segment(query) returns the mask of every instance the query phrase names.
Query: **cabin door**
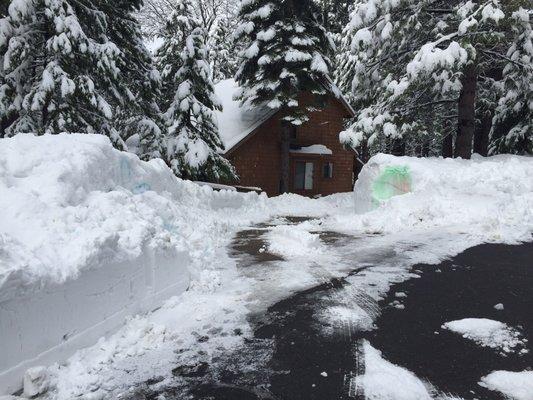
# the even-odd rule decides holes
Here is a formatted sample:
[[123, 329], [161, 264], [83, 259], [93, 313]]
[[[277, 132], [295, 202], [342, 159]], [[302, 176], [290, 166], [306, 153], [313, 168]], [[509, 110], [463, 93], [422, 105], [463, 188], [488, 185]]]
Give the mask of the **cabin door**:
[[295, 165], [294, 188], [297, 191], [312, 191], [314, 188], [314, 162], [302, 162], [298, 161]]

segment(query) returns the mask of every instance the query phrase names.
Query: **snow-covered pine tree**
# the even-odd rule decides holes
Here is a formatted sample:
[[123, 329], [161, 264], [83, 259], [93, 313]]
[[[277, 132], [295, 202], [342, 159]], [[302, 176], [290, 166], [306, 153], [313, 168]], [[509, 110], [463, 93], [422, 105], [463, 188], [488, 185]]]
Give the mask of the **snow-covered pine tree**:
[[352, 146], [356, 146], [366, 140], [371, 144], [389, 140], [415, 142], [416, 146], [429, 135], [434, 144], [439, 137], [449, 144], [451, 124], [457, 126], [456, 134], [455, 155], [470, 158], [475, 124], [476, 104], [486, 106], [487, 102], [476, 102], [476, 92], [481, 93], [482, 86], [493, 92], [490, 70], [498, 66], [503, 69], [510, 62], [505, 50], [493, 51], [514, 42], [511, 28], [514, 23], [511, 17], [521, 6], [525, 7], [527, 0], [508, 2], [489, 0], [475, 2], [463, 0], [377, 0], [356, 4], [349, 27], [353, 36], [352, 49], [356, 59], [356, 65], [353, 69], [353, 93], [359, 113], [352, 127], [341, 135], [341, 140]]
[[143, 0], [106, 0], [99, 3], [108, 20], [108, 37], [121, 51], [117, 64], [120, 70], [120, 84], [118, 88], [121, 92], [120, 101], [115, 102], [116, 111], [115, 124], [122, 137], [143, 160], [163, 157], [163, 143], [162, 131], [163, 123], [157, 100], [160, 94], [160, 79], [159, 74], [153, 63], [152, 57], [144, 43], [139, 24], [134, 14], [140, 10], [143, 4]]
[[507, 51], [494, 55], [500, 59], [504, 59], [501, 81], [497, 82], [498, 103], [495, 109], [494, 124], [491, 134], [491, 153], [505, 152], [516, 153], [526, 153], [533, 154], [533, 34], [531, 22], [532, 9], [520, 8], [511, 14], [512, 22], [511, 28], [513, 33], [509, 39], [510, 45]]
[[9, 5], [9, 14], [2, 22], [0, 48], [3, 63], [2, 80], [0, 90], [0, 114], [5, 134], [12, 135], [21, 132], [32, 132], [37, 134], [66, 132], [78, 132], [106, 134], [118, 148], [123, 147], [123, 141], [112, 125], [113, 111], [108, 99], [116, 96], [116, 84], [120, 72], [117, 66], [121, 51], [106, 36], [107, 22], [105, 16], [90, 0], [84, 3], [64, 0], [16, 0]]
[[[320, 11], [312, 0], [242, 0], [239, 14], [240, 24], [236, 32], [236, 39], [244, 41], [248, 44], [241, 54], [242, 61], [236, 77], [241, 87], [239, 98], [245, 107], [254, 107], [260, 104], [264, 104], [273, 109], [280, 110], [284, 116], [281, 129], [282, 142], [281, 155], [281, 192], [287, 192], [289, 188], [289, 163], [290, 133], [294, 127], [307, 121], [308, 113], [322, 106], [326, 91], [323, 84], [329, 76], [330, 62], [327, 56], [332, 50], [333, 44], [319, 20]], [[315, 104], [304, 106], [300, 104], [299, 97], [303, 91], [315, 95]]]
[[350, 103], [354, 103], [352, 85], [354, 72], [353, 71], [357, 64], [357, 59], [351, 49], [352, 37], [350, 29], [346, 29], [342, 33], [334, 34], [334, 41], [336, 45], [336, 53], [335, 53], [333, 77], [335, 83], [346, 97]]
[[323, 24], [324, 28], [329, 32], [333, 34], [341, 34], [349, 20], [351, 9], [354, 3], [354, 0], [315, 0], [315, 2], [321, 11]]
[[238, 59], [239, 47], [238, 43], [233, 40], [233, 35], [234, 27], [228, 15], [222, 15], [215, 21], [207, 40], [207, 44], [209, 51], [209, 62], [212, 74], [212, 78], [215, 83], [223, 80], [233, 78], [237, 72], [239, 60]]
[[165, 102], [165, 117], [167, 125], [167, 160], [176, 175], [186, 179], [215, 181], [235, 179], [235, 171], [228, 161], [218, 153], [224, 147], [219, 135], [214, 110], [220, 109], [220, 104], [214, 93], [214, 88], [210, 78], [211, 74], [207, 59], [208, 55], [205, 43], [205, 33], [195, 16], [190, 0], [178, 0], [176, 9], [169, 19], [164, 43], [158, 53], [159, 63], [162, 73], [164, 93], [162, 97]]

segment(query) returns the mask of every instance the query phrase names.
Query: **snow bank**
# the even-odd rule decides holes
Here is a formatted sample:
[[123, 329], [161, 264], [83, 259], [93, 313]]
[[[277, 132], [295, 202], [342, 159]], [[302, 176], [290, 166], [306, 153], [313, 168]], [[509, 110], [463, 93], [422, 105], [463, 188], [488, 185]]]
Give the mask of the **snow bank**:
[[505, 395], [507, 398], [515, 400], [533, 400], [533, 371], [512, 372], [508, 371], [495, 371], [481, 379], [480, 385], [494, 391], [498, 391]]
[[430, 229], [442, 227], [455, 227], [458, 231], [471, 233], [488, 240], [514, 242], [530, 239], [533, 228], [533, 180], [530, 175], [533, 168], [533, 157], [503, 155], [488, 158], [476, 157], [471, 160], [432, 158], [423, 159], [380, 154], [373, 157], [363, 169], [355, 186], [354, 195], [357, 215], [338, 217], [336, 227], [344, 230], [373, 233], [393, 233], [411, 229]]
[[113, 149], [107, 137], [96, 135], [64, 135], [35, 137], [31, 135], [21, 135], [8, 139], [0, 139], [0, 208], [2, 215], [0, 222], [0, 335], [2, 342], [0, 357], [0, 393], [9, 392], [20, 385], [23, 371], [32, 366], [65, 359], [77, 348], [94, 343], [98, 337], [116, 330], [123, 324], [125, 316], [150, 310], [161, 304], [163, 300], [187, 289], [191, 273], [198, 274], [191, 264], [205, 250], [200, 244], [214, 240], [213, 219], [220, 219], [231, 223], [235, 209], [260, 209], [265, 196], [219, 191], [176, 179], [161, 160], [142, 162], [134, 155]]
[[430, 400], [433, 399], [422, 381], [411, 372], [403, 368], [393, 364], [382, 358], [381, 352], [372, 347], [366, 340], [363, 345], [365, 368], [364, 374], [356, 378], [356, 393], [364, 392], [364, 398], [370, 400]]
[[503, 353], [510, 353], [519, 350], [523, 353], [528, 352], [524, 347], [527, 343], [527, 339], [523, 338], [521, 333], [499, 321], [482, 318], [467, 318], [465, 319], [448, 322], [442, 325], [442, 328], [461, 335], [465, 338], [473, 341], [481, 346], [496, 349]]

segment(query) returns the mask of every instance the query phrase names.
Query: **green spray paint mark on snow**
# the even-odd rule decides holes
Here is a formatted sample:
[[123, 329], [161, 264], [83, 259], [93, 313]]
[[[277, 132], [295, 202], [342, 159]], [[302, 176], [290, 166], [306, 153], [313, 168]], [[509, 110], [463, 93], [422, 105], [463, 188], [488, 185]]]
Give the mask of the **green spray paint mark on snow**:
[[407, 166], [387, 166], [375, 181], [372, 187], [372, 199], [378, 204], [387, 200], [395, 196], [411, 192], [411, 175]]

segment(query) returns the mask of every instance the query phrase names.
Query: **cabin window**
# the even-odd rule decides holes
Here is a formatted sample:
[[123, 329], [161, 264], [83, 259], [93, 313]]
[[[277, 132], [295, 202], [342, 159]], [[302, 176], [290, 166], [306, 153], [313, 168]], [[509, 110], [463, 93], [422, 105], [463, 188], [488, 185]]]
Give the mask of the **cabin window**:
[[311, 162], [296, 162], [295, 169], [295, 173], [294, 182], [295, 190], [313, 190], [313, 182], [314, 164]]
[[329, 162], [325, 162], [323, 166], [323, 177], [328, 179], [333, 178], [333, 163]]

